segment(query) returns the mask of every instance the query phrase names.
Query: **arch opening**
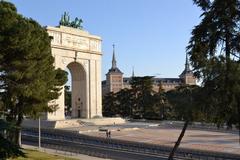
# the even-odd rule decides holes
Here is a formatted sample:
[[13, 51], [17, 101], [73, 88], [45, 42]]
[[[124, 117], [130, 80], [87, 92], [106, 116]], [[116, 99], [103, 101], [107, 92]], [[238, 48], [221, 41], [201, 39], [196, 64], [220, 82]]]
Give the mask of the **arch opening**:
[[[69, 94], [71, 95], [65, 95], [65, 105], [67, 104], [66, 101], [68, 101], [68, 103], [71, 103], [71, 107], [64, 113], [67, 115], [72, 117], [70, 118], [87, 118], [87, 94], [86, 73], [83, 67], [80, 63], [74, 62], [72, 62], [67, 65], [67, 69], [69, 70], [70, 76], [69, 75], [70, 79], [69, 80], [67, 80], [71, 82], [66, 84], [70, 86], [69, 88], [69, 92], [67, 93], [66, 91], [66, 85], [65, 88], [65, 94], [67, 94], [71, 93]], [[68, 99], [66, 98], [70, 98], [70, 100]]]

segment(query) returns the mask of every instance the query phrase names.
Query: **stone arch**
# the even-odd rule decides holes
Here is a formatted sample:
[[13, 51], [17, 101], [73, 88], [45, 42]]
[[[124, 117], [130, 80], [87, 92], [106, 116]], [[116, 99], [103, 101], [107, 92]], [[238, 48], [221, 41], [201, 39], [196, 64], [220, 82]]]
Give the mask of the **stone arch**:
[[[101, 48], [101, 38], [98, 36], [92, 35], [87, 32], [82, 30], [69, 27], [62, 26], [56, 27], [52, 27], [48, 26], [47, 29], [49, 35], [52, 39], [51, 42], [51, 48], [52, 54], [55, 60], [54, 64], [55, 68], [60, 68], [64, 70], [68, 67], [73, 77], [74, 83], [72, 83], [74, 92], [72, 98], [72, 106], [74, 111], [71, 118], [85, 118], [102, 117], [102, 98], [101, 75], [101, 59], [102, 55]], [[62, 89], [61, 94], [57, 99], [52, 102], [59, 106], [55, 113], [47, 113], [46, 120], [65, 120], [64, 89]], [[80, 109], [80, 114], [78, 114], [78, 109]], [[84, 91], [80, 91], [82, 88]]]

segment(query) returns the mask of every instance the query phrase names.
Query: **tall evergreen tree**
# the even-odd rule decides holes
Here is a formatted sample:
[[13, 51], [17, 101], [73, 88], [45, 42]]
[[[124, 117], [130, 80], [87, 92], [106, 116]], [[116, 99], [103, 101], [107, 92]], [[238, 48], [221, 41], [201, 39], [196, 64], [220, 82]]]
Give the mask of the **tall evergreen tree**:
[[240, 121], [240, 76], [240, 26], [239, 28], [240, 20], [240, 0], [212, 0], [214, 1], [206, 0], [194, 0], [194, 3], [198, 5], [203, 10], [201, 23], [194, 28], [192, 32], [192, 36], [189, 42], [189, 46], [187, 47], [195, 73], [195, 75], [202, 79], [204, 88], [208, 94], [208, 98], [204, 101], [209, 104], [208, 106], [210, 110], [215, 110], [213, 120], [219, 125], [226, 123], [231, 126], [235, 119], [233, 114], [237, 112], [238, 116], [238, 126]]
[[123, 89], [116, 93], [116, 97], [118, 102], [118, 114], [119, 114], [123, 117], [132, 117], [132, 107], [133, 97], [132, 90], [130, 89], [124, 88], [126, 89]]
[[153, 100], [154, 105], [152, 106], [153, 110], [151, 111], [156, 115], [152, 118], [157, 119], [165, 120], [169, 115], [168, 116], [170, 109], [168, 103], [167, 96], [166, 98], [166, 93], [162, 86], [162, 85], [161, 81], [158, 86], [159, 86], [158, 92], [153, 95]]
[[1, 160], [4, 160], [8, 158], [21, 156], [25, 156], [25, 155], [21, 150], [18, 145], [14, 144], [13, 142], [6, 138], [5, 131], [14, 131], [16, 126], [10, 123], [9, 123], [2, 119], [0, 119], [0, 156]]
[[153, 105], [152, 97], [153, 95], [153, 91], [152, 87], [153, 85], [153, 81], [152, 76], [145, 76], [143, 77], [132, 77], [131, 84], [132, 91], [133, 95], [133, 108], [134, 112], [133, 114], [140, 118], [143, 118], [147, 108]]
[[[49, 105], [48, 102], [57, 98], [60, 94], [61, 86], [67, 81], [66, 72], [59, 69], [55, 69], [53, 65], [54, 59], [51, 54], [50, 39], [45, 28], [41, 27], [37, 22], [31, 19], [23, 17], [23, 16], [17, 13], [17, 10], [14, 5], [8, 2], [2, 1], [0, 3], [0, 79], [1, 98], [3, 102], [4, 108], [8, 113], [6, 118], [8, 122], [14, 123], [19, 128], [22, 122], [24, 114], [25, 115], [38, 117], [40, 112], [51, 112], [55, 110], [57, 106]], [[15, 132], [8, 132], [8, 138], [16, 144], [18, 143], [19, 130], [16, 128]]]
[[110, 117], [115, 116], [119, 111], [117, 103], [118, 103], [116, 98], [116, 94], [112, 93], [114, 92], [109, 92], [108, 94], [104, 96], [103, 101], [103, 116]]

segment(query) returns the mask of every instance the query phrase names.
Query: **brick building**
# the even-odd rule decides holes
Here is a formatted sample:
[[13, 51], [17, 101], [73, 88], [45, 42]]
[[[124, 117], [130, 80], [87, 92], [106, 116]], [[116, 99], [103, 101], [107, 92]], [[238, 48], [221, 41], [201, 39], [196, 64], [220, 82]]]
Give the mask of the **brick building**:
[[[104, 95], [110, 92], [116, 93], [117, 92], [124, 88], [131, 88], [130, 81], [131, 81], [131, 77], [123, 77], [123, 73], [117, 66], [117, 64], [115, 54], [115, 48], [113, 44], [113, 49], [112, 66], [106, 75], [106, 80], [102, 81], [102, 91], [103, 95]], [[179, 76], [179, 78], [153, 78], [153, 90], [157, 92], [159, 89], [160, 83], [165, 91], [167, 91], [171, 90], [180, 85], [184, 84], [195, 85], [196, 83], [196, 79], [193, 74], [193, 73], [190, 69], [190, 67], [187, 55], [186, 54], [186, 58], [185, 67], [183, 71]], [[134, 76], [134, 71], [133, 74], [132, 76]]]

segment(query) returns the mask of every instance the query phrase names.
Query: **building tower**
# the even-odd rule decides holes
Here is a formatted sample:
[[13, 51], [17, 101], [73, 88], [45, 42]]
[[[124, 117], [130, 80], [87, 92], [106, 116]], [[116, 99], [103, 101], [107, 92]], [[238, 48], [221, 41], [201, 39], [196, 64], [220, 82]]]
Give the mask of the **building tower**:
[[132, 67], [132, 77], [135, 77], [134, 67]]
[[180, 79], [182, 79], [183, 84], [194, 85], [196, 84], [196, 78], [193, 73], [191, 69], [190, 70], [190, 66], [187, 53], [186, 52], [186, 57], [185, 68], [183, 72], [179, 75]]
[[111, 67], [106, 75], [106, 88], [107, 92], [111, 92], [115, 93], [121, 90], [122, 88], [123, 90], [123, 74], [117, 66], [117, 63], [115, 55], [115, 46], [113, 43], [113, 50], [112, 63], [112, 67]]

